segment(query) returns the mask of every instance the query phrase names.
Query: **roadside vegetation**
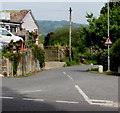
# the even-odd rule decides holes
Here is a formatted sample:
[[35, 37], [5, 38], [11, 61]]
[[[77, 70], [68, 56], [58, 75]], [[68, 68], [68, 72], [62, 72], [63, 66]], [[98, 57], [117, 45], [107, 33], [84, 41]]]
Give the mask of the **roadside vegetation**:
[[[107, 32], [108, 28], [107, 17], [107, 2], [104, 7], [100, 10], [100, 16], [97, 18], [96, 19], [92, 13], [87, 13], [86, 16], [87, 21], [89, 25], [90, 26], [81, 26], [78, 28], [72, 27], [72, 60], [70, 63], [69, 58], [66, 58], [63, 60], [67, 62], [67, 65], [74, 65], [82, 63], [87, 64], [92, 64], [90, 63], [101, 65], [103, 65], [105, 72], [107, 69], [107, 46], [103, 45], [106, 40], [108, 36]], [[120, 31], [120, 16], [118, 16], [120, 13], [120, 1], [118, 2], [110, 2], [110, 38], [114, 44], [110, 46], [111, 70], [117, 72], [118, 66], [120, 66]], [[56, 45], [63, 46], [68, 46], [69, 44], [69, 27], [63, 27], [65, 28], [57, 29], [54, 33], [50, 33], [45, 39], [44, 44], [46, 46], [52, 46]]]
[[[13, 76], [16, 76], [19, 63], [23, 53], [20, 49], [21, 47], [22, 42], [21, 41], [13, 42], [13, 40], [11, 40], [11, 41], [7, 46], [3, 46], [2, 50], [0, 52], [1, 57], [9, 59], [10, 62], [12, 62], [13, 70]], [[31, 40], [27, 42], [26, 49], [30, 49], [31, 50], [35, 60], [36, 58], [39, 62], [40, 68], [43, 68], [44, 66], [45, 59], [44, 56], [44, 50], [42, 48], [35, 44], [36, 36], [37, 38], [36, 32], [29, 32], [28, 35], [29, 33], [28, 38], [28, 40]], [[32, 74], [27, 73], [29, 74], [23, 75], [21, 75], [21, 77], [24, 76], [29, 76]]]

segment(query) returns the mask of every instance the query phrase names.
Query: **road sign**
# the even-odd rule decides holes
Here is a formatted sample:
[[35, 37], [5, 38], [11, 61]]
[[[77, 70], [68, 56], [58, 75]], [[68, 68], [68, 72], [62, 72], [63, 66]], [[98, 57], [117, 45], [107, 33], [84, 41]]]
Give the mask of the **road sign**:
[[110, 37], [109, 37], [105, 40], [107, 41], [103, 44], [106, 45], [111, 45], [112, 44], [112, 40], [111, 42]]

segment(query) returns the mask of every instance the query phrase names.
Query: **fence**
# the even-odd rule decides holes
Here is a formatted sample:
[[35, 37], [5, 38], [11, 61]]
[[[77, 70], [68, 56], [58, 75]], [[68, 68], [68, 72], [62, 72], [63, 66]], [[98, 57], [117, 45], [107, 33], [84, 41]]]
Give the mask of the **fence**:
[[48, 47], [46, 48], [45, 49], [45, 61], [59, 61], [63, 59], [63, 58], [68, 56], [69, 52], [68, 47]]

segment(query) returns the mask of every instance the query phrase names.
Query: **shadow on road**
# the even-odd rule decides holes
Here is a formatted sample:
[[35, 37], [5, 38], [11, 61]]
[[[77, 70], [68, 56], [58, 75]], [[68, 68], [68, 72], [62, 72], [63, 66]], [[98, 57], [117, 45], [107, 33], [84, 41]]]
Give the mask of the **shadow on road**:
[[[6, 87], [4, 87], [2, 88], [3, 92], [2, 91], [3, 95], [2, 104], [2, 109], [3, 113], [5, 111], [60, 111], [60, 109], [56, 108], [52, 105], [51, 105], [48, 103], [38, 101], [30, 100], [23, 100], [23, 98], [30, 98], [28, 97], [27, 96], [23, 94], [19, 94], [18, 92], [14, 91], [13, 90]], [[14, 97], [13, 99], [9, 97]], [[9, 98], [4, 98], [4, 97], [8, 97]]]

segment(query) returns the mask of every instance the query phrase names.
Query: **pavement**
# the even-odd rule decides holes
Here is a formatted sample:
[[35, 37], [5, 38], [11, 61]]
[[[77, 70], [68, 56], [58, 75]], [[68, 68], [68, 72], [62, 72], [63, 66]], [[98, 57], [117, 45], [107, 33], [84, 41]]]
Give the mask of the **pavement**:
[[48, 61], [50, 62], [45, 62], [45, 69], [51, 69], [63, 67], [66, 65], [66, 62], [53, 61]]

